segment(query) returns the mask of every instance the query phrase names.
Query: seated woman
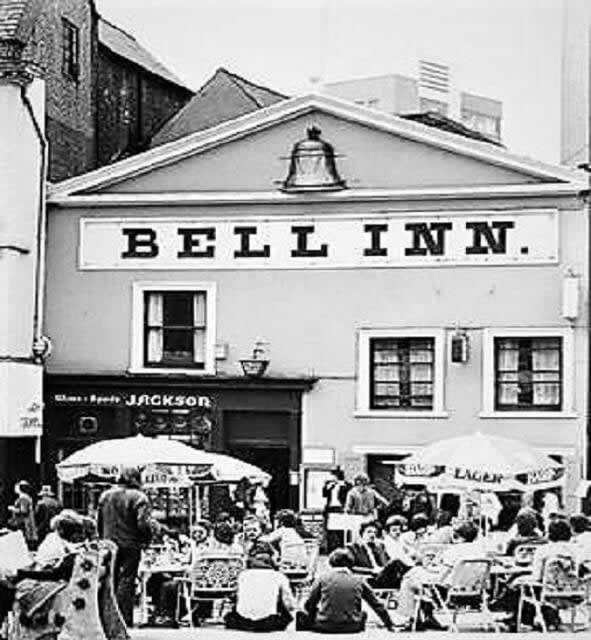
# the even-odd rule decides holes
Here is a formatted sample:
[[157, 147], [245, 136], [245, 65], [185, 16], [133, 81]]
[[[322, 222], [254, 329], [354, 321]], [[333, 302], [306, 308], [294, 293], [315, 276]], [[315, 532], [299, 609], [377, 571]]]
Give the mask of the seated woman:
[[509, 540], [506, 550], [506, 555], [513, 556], [518, 546], [525, 544], [539, 544], [545, 542], [537, 527], [537, 517], [532, 513], [527, 511], [516, 515], [515, 525], [517, 530], [516, 535]]
[[[483, 557], [483, 546], [477, 541], [478, 529], [472, 522], [466, 522], [456, 528], [455, 533], [456, 541], [442, 554], [439, 566], [429, 568], [421, 566], [417, 566], [408, 571], [402, 580], [399, 597], [398, 611], [405, 620], [408, 630], [413, 629], [416, 602], [415, 598], [422, 590], [424, 583], [436, 583], [445, 588], [449, 581], [457, 564], [463, 560], [476, 559]], [[426, 605], [419, 612], [421, 619], [416, 621], [417, 630], [441, 630], [445, 628], [433, 617], [433, 608]]]
[[409, 530], [400, 535], [400, 541], [404, 548], [407, 555], [415, 560], [419, 557], [420, 545], [424, 543], [428, 540], [428, 535], [429, 519], [427, 515], [423, 513], [417, 513], [410, 518], [409, 526]]
[[289, 565], [300, 566], [306, 563], [307, 556], [305, 543], [296, 530], [297, 519], [295, 513], [290, 510], [286, 509], [281, 511], [277, 514], [277, 528], [269, 534], [263, 537], [264, 539], [279, 550], [280, 562], [283, 565]]
[[219, 522], [214, 526], [213, 533], [213, 538], [209, 546], [208, 551], [212, 553], [218, 553], [222, 554], [226, 553], [230, 554], [235, 553], [239, 554], [243, 553], [243, 548], [235, 539], [235, 534], [233, 526], [227, 522]]
[[[15, 600], [20, 602], [22, 623], [33, 624], [44, 615], [51, 606], [54, 596], [66, 587], [72, 574], [76, 552], [80, 544], [85, 540], [83, 521], [75, 511], [65, 510], [52, 519], [50, 526], [52, 530], [45, 538], [39, 547], [35, 562], [28, 568], [19, 570], [16, 576], [5, 577], [0, 588], [0, 628], [7, 614], [11, 610]], [[35, 609], [35, 619], [27, 620], [27, 612]]]
[[436, 544], [450, 544], [453, 542], [454, 534], [452, 523], [452, 515], [450, 511], [443, 510], [439, 510], [436, 517], [436, 528], [428, 536], [428, 542]]
[[228, 629], [267, 632], [284, 630], [293, 619], [293, 613], [295, 609], [295, 603], [287, 577], [274, 568], [272, 557], [267, 554], [259, 554], [247, 559], [247, 569], [239, 575], [238, 582], [235, 607], [225, 618], [225, 624]]
[[[517, 617], [520, 594], [518, 586], [522, 580], [529, 582], [540, 582], [543, 576], [544, 564], [547, 559], [558, 555], [572, 558], [575, 565], [577, 560], [577, 549], [571, 542], [572, 532], [568, 522], [561, 519], [550, 522], [548, 528], [548, 543], [539, 546], [535, 551], [530, 575], [516, 578], [505, 593], [501, 601], [495, 603], [495, 609], [503, 608], [510, 612], [510, 616], [503, 621], [511, 632], [517, 629]], [[560, 619], [556, 609], [547, 605], [542, 605], [542, 614], [547, 626], [558, 628], [560, 624]], [[522, 622], [529, 625], [533, 624], [535, 613], [534, 607], [529, 603], [525, 602], [522, 611]], [[538, 586], [533, 588], [539, 592]]]

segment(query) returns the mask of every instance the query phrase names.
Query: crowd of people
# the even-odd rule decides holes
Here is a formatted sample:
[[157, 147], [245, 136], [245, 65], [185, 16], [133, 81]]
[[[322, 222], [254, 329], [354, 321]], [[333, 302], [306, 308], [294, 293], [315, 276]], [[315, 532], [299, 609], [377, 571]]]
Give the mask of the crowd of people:
[[[214, 521], [200, 520], [185, 534], [172, 531], [152, 518], [149, 500], [141, 488], [141, 476], [138, 469], [124, 469], [117, 484], [100, 495], [96, 520], [63, 509], [49, 487], [43, 487], [35, 507], [27, 483], [17, 483], [15, 503], [11, 506], [11, 529], [20, 529], [35, 554], [34, 564], [19, 571], [17, 575], [0, 575], [0, 617], [4, 618], [19, 594], [33, 580], [68, 580], [73, 566], [73, 558], [80, 546], [97, 537], [114, 541], [118, 548], [114, 579], [118, 604], [125, 623], [132, 627], [137, 591], [137, 581], [142, 552], [154, 542], [184, 556], [188, 568], [209, 553], [241, 558], [244, 566], [238, 577], [233, 605], [224, 618], [227, 628], [254, 631], [282, 630], [295, 623], [296, 628], [328, 633], [360, 632], [366, 627], [368, 606], [387, 629], [444, 630], [432, 604], [419, 598], [425, 584], [437, 584], [443, 596], [452, 583], [454, 574], [461, 562], [491, 557], [490, 539], [483, 535], [478, 520], [455, 518], [446, 510], [436, 510], [422, 497], [411, 505], [384, 500], [360, 473], [350, 486], [339, 472], [324, 486], [326, 524], [333, 513], [346, 513], [364, 517], [353, 541], [345, 541], [341, 533], [328, 527], [324, 547], [328, 555], [327, 566], [318, 573], [306, 597], [296, 600], [286, 567], [305, 566], [310, 549], [305, 540], [314, 537], [303, 525], [297, 514], [287, 509], [276, 513], [272, 527], [268, 518], [247, 509], [240, 516], [220, 512]], [[591, 568], [591, 526], [588, 518], [580, 513], [569, 518], [558, 510], [543, 517], [529, 505], [520, 509], [508, 531], [496, 539], [495, 553], [510, 558], [524, 545], [537, 545], [528, 573], [532, 580], [540, 580], [545, 560], [554, 555], [569, 556], [582, 574]], [[200, 602], [194, 611], [187, 611], [179, 595], [180, 583], [171, 573], [155, 572], [148, 581], [147, 592], [154, 606], [147, 624], [174, 628], [183, 617], [191, 616], [194, 626], [213, 615], [211, 602]], [[504, 613], [503, 622], [508, 630], [516, 629], [519, 599], [518, 574], [497, 591], [490, 608]], [[392, 613], [386, 608], [378, 590], [396, 593], [397, 609]], [[554, 608], [545, 606], [542, 612], [547, 626], [559, 626], [560, 620]], [[442, 550], [435, 562], [425, 562], [424, 549], [437, 544]], [[522, 612], [524, 622], [535, 623], [533, 607], [526, 605]]]

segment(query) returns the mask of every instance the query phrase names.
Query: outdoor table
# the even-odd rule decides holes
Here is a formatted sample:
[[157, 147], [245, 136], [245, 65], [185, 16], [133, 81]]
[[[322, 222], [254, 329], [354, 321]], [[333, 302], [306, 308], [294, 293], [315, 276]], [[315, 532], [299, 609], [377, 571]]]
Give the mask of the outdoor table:
[[516, 579], [523, 576], [529, 576], [531, 573], [531, 565], [524, 565], [516, 564], [512, 556], [497, 556], [494, 560], [490, 573], [492, 585], [491, 590], [493, 597], [497, 597], [501, 583], [507, 584]]
[[190, 565], [187, 557], [182, 554], [162, 554], [154, 558], [149, 549], [148, 552], [144, 552], [138, 571], [140, 586], [140, 623], [147, 623], [149, 616], [147, 597], [147, 587], [149, 579], [156, 574], [169, 574], [176, 576], [185, 574]]

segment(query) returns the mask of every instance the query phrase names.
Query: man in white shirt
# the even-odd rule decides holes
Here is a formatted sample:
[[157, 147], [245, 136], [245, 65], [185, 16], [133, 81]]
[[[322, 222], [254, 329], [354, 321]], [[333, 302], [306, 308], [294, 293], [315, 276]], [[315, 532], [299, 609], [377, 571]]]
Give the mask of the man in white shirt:
[[273, 568], [273, 561], [270, 555], [262, 553], [248, 559], [247, 569], [239, 575], [236, 597], [236, 606], [225, 618], [226, 628], [248, 631], [259, 631], [263, 632], [285, 630], [293, 619], [293, 613], [295, 609], [295, 603], [287, 577]]

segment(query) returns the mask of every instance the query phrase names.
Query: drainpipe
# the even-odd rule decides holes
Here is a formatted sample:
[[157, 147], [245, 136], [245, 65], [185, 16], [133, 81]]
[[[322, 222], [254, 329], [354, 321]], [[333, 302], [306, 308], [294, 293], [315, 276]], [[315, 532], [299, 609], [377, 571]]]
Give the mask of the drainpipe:
[[[29, 115], [40, 146], [39, 191], [36, 226], [36, 233], [34, 290], [33, 339], [31, 349], [35, 363], [42, 363], [47, 350], [47, 346], [42, 333], [42, 322], [45, 268], [45, 236], [46, 214], [46, 180], [48, 143], [35, 114], [33, 106], [27, 94], [25, 86], [21, 86], [21, 99]], [[41, 436], [37, 436], [35, 444], [35, 463], [41, 464]]]
[[26, 92], [26, 86], [21, 86], [21, 99], [29, 115], [40, 146], [39, 192], [36, 227], [36, 257], [34, 291], [33, 336], [32, 350], [35, 354], [35, 346], [40, 344], [42, 337], [42, 316], [44, 291], [45, 259], [46, 190], [46, 180], [48, 143], [35, 114], [33, 106]]

